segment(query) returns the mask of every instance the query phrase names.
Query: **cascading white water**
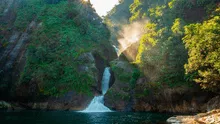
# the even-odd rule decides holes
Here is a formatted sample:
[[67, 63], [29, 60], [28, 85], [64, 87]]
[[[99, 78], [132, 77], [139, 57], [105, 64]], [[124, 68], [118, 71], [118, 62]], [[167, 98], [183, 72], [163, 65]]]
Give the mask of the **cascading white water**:
[[111, 112], [111, 110], [104, 105], [104, 96], [109, 88], [109, 83], [111, 74], [110, 72], [110, 68], [108, 67], [106, 67], [104, 73], [103, 72], [102, 85], [102, 95], [100, 96], [95, 96], [89, 105], [85, 110], [81, 111], [82, 112]]
[[121, 56], [119, 55], [121, 54], [118, 48], [114, 45], [112, 45], [115, 50], [115, 51], [117, 54], [117, 56]]
[[101, 96], [95, 96], [87, 108], [81, 112], [111, 112], [111, 110], [104, 105], [104, 96], [103, 95]]
[[109, 88], [109, 84], [111, 73], [110, 72], [110, 68], [108, 67], [106, 67], [103, 74], [102, 83], [102, 93], [104, 96]]

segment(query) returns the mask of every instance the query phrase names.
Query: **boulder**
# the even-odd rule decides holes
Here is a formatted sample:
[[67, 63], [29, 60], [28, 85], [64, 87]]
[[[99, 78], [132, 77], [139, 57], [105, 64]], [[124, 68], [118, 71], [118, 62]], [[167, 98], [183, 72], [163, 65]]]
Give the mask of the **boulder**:
[[167, 120], [167, 123], [172, 124], [219, 124], [220, 122], [220, 110], [218, 109], [205, 113], [201, 113], [194, 116], [178, 116], [172, 117]]
[[108, 91], [106, 95], [105, 96], [105, 105], [110, 108], [115, 110], [122, 111], [128, 110], [128, 107], [132, 107], [130, 106], [129, 106], [131, 95], [132, 97], [131, 93], [132, 89], [131, 91], [130, 81], [132, 77], [133, 69], [134, 68], [133, 66], [128, 63], [130, 62], [124, 61], [118, 59], [111, 62], [111, 68], [114, 73], [115, 81], [114, 83]]
[[54, 97], [50, 97], [45, 99], [45, 100], [33, 102], [17, 103], [21, 106], [28, 109], [41, 110], [72, 110], [77, 111], [82, 110], [86, 108], [92, 99], [93, 97], [94, 96], [90, 96], [82, 94], [77, 93], [73, 91], [71, 91], [62, 96]]
[[213, 98], [207, 103], [207, 111], [209, 111], [215, 109], [220, 109], [220, 96], [217, 96]]
[[9, 111], [17, 110], [15, 111], [20, 110], [24, 110], [24, 108], [20, 105], [17, 103], [11, 103], [4, 101], [0, 101], [0, 111], [1, 109]]
[[194, 124], [195, 123], [194, 118], [193, 116], [179, 116], [177, 117], [172, 117], [167, 120], [167, 123], [172, 124]]
[[0, 101], [0, 109], [12, 110], [10, 109], [12, 109], [12, 105], [11, 104], [4, 101]]
[[63, 96], [59, 97], [52, 97], [47, 100], [48, 102], [47, 109], [52, 110], [73, 110], [77, 111], [85, 109], [89, 104], [93, 97], [94, 96], [90, 96], [83, 94], [77, 93], [73, 91], [67, 93]]

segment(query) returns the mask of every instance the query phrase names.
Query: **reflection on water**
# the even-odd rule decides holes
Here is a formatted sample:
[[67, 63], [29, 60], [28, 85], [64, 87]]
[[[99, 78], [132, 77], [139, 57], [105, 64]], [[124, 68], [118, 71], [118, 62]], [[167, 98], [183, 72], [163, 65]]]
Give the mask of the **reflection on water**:
[[0, 118], [1, 124], [161, 124], [165, 122], [167, 118], [171, 117], [170, 116], [165, 114], [149, 113], [140, 113], [124, 112], [120, 112], [100, 113], [82, 113], [78, 112], [58, 111], [24, 111], [20, 112], [0, 112]]

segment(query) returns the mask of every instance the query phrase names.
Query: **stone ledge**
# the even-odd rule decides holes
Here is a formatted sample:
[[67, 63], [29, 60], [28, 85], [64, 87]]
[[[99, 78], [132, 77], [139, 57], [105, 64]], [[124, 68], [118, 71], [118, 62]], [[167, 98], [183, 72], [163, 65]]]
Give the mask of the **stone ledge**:
[[220, 124], [220, 109], [216, 109], [218, 110], [214, 110], [206, 113], [202, 113], [194, 116], [178, 116], [169, 118], [167, 121], [169, 124]]

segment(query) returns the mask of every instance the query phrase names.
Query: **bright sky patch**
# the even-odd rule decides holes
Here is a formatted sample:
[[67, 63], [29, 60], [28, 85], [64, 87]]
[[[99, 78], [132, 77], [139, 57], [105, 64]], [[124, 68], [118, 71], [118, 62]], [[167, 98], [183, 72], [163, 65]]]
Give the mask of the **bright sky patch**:
[[105, 16], [107, 13], [108, 12], [116, 5], [120, 2], [117, 0], [90, 0], [91, 2], [91, 3], [96, 10], [97, 13], [101, 16]]

